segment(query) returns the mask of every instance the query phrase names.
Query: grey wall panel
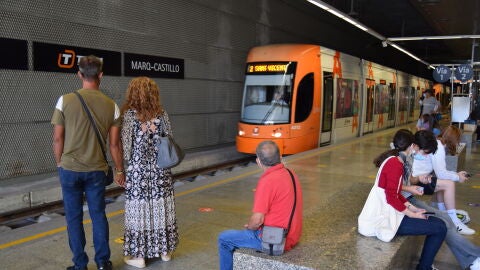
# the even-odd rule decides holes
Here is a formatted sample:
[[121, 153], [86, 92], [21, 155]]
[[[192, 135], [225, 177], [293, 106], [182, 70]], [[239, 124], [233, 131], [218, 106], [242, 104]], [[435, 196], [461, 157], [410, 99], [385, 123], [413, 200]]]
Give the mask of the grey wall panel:
[[[96, 0], [68, 1], [0, 0], [0, 37], [27, 40], [31, 51], [33, 42], [42, 42], [114, 51], [185, 59], [185, 80], [154, 78], [160, 87], [162, 101], [170, 116], [174, 132], [180, 144], [188, 150], [234, 142], [240, 112], [246, 55], [251, 47], [262, 44], [288, 42], [314, 42], [323, 38], [318, 29], [326, 25], [322, 18], [312, 17], [294, 8], [284, 0], [180, 0], [102, 1]], [[56, 102], [60, 95], [80, 88], [82, 82], [73, 74], [33, 71], [32, 54], [30, 50], [30, 71], [0, 70], [0, 135], [11, 140], [1, 142], [0, 163], [0, 179], [17, 176], [54, 171], [51, 137], [52, 128], [49, 122]], [[118, 76], [105, 76], [102, 81], [101, 89], [121, 106], [130, 77]], [[321, 30], [329, 35], [336, 30]]]

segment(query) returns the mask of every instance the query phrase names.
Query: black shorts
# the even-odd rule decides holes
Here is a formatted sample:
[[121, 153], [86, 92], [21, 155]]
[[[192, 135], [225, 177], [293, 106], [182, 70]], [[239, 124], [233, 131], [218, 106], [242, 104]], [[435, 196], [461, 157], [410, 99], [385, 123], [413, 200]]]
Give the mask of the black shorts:
[[436, 186], [437, 182], [437, 177], [433, 176], [431, 178], [431, 182], [427, 184], [424, 184], [420, 182], [416, 184], [416, 185], [420, 186], [424, 188], [424, 192], [423, 190], [424, 195], [432, 195], [435, 191]]

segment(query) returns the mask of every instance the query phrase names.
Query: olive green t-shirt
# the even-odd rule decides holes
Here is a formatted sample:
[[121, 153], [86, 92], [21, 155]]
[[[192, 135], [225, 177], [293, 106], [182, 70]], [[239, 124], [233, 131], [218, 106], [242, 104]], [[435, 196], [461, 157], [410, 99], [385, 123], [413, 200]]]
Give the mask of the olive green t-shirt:
[[[64, 146], [60, 166], [65, 169], [79, 172], [102, 171], [107, 171], [107, 166], [101, 148], [92, 125], [78, 97], [73, 92], [60, 97], [57, 102], [51, 121], [52, 125], [59, 125], [64, 126], [65, 131]], [[105, 146], [110, 126], [121, 126], [120, 112], [116, 103], [99, 90], [85, 89], [78, 90], [88, 107], [102, 137], [105, 150], [108, 150]]]

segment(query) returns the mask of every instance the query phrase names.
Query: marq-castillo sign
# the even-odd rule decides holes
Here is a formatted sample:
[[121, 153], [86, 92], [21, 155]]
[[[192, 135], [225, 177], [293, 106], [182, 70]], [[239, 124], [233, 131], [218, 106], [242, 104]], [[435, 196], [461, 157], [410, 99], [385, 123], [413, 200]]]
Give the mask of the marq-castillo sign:
[[171, 58], [147, 55], [128, 53], [124, 53], [124, 72], [125, 76], [146, 76], [160, 78], [169, 78], [184, 79], [184, 59]]

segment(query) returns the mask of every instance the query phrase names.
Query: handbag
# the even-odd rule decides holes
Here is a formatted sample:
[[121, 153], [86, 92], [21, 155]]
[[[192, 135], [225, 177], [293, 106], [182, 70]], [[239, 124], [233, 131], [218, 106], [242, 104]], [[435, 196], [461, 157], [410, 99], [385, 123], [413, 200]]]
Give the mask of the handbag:
[[294, 199], [293, 208], [290, 217], [288, 226], [286, 229], [284, 228], [272, 226], [263, 226], [262, 237], [262, 242], [261, 244], [262, 248], [262, 252], [269, 254], [271, 256], [278, 256], [284, 254], [284, 248], [286, 240], [286, 237], [289, 231], [293, 217], [296, 206], [296, 187], [294, 178], [292, 173], [287, 169], [291, 177], [293, 185], [294, 193]]
[[[378, 186], [380, 175], [383, 168], [387, 161], [391, 158], [395, 158], [397, 157], [391, 156], [384, 161], [377, 173], [376, 180], [369, 194], [361, 213], [358, 218], [358, 229], [359, 233], [365, 236], [375, 236], [380, 240], [386, 242], [390, 242], [396, 234], [402, 220], [403, 220], [404, 214], [398, 211], [388, 204], [386, 200], [385, 190]], [[397, 193], [400, 188], [402, 182], [400, 178], [398, 186]]]
[[160, 136], [156, 144], [157, 154], [157, 158], [156, 162], [158, 167], [165, 169], [171, 168], [177, 166], [183, 159], [185, 155], [183, 151], [169, 134], [164, 136]]
[[92, 125], [96, 135], [98, 143], [100, 144], [105, 161], [108, 165], [108, 169], [104, 179], [105, 185], [106, 186], [107, 186], [113, 183], [114, 177], [113, 173], [113, 169], [108, 163], [106, 154], [105, 149], [103, 145], [101, 137], [97, 127], [89, 109], [88, 108], [84, 100], [80, 94], [76, 90], [74, 93], [76, 94], [82, 104], [82, 106], [88, 117]]

